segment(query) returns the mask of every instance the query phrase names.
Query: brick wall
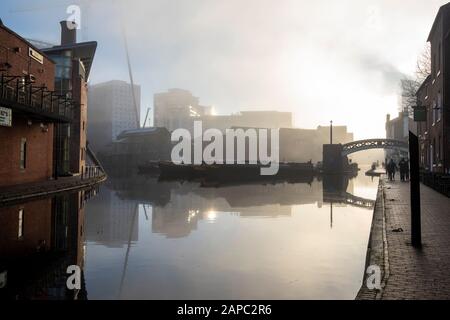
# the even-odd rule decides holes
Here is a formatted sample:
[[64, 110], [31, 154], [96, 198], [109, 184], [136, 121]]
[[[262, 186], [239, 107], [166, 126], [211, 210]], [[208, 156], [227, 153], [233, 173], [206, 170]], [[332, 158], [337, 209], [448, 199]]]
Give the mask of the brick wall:
[[[52, 175], [53, 157], [53, 124], [42, 122], [34, 120], [24, 114], [13, 111], [12, 118], [12, 127], [6, 127], [0, 126], [0, 186], [6, 186], [49, 179]], [[22, 76], [33, 75], [35, 79], [35, 86], [45, 86], [50, 90], [54, 90], [55, 63], [18, 35], [4, 26], [0, 24], [0, 73], [7, 75]], [[20, 151], [22, 138], [26, 138], [27, 146], [26, 169], [20, 169]], [[42, 64], [29, 55], [30, 47], [42, 55]]]
[[[40, 51], [31, 45], [22, 38], [4, 26], [0, 24], [0, 72], [9, 75], [20, 76], [32, 74], [36, 77], [35, 85], [38, 86], [44, 85], [53, 92], [54, 86], [55, 64], [41, 52], [38, 52], [43, 55], [43, 65], [31, 57], [30, 58], [29, 51], [30, 47], [37, 51]], [[12, 68], [6, 68], [5, 63], [9, 64]]]
[[[45, 128], [41, 128], [40, 123], [32, 121], [30, 126], [26, 117], [16, 115], [13, 112], [12, 127], [4, 127], [0, 126], [0, 186], [6, 186], [49, 179], [52, 175], [53, 155], [53, 124], [45, 124]], [[20, 150], [22, 137], [26, 139], [27, 144], [26, 169], [20, 169]]]
[[[20, 257], [24, 255], [35, 253], [39, 246], [44, 250], [50, 249], [51, 243], [52, 217], [52, 199], [49, 198], [4, 208], [0, 208], [0, 255], [7, 257]], [[19, 223], [19, 210], [23, 208], [23, 236], [20, 240], [18, 237]]]

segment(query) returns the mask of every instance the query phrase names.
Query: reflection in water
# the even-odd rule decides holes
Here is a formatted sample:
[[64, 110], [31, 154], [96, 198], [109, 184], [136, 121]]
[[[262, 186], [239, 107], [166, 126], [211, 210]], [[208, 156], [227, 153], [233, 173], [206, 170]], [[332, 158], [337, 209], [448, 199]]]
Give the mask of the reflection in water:
[[[194, 183], [160, 182], [140, 176], [111, 178], [98, 192], [91, 190], [31, 201], [0, 208], [0, 285], [3, 275], [7, 274], [7, 284], [0, 292], [1, 298], [62, 299], [168, 299], [326, 299], [333, 298], [352, 299], [360, 288], [371, 221], [373, 201], [376, 195], [377, 183], [364, 176], [351, 180], [334, 177], [328, 177], [305, 184], [230, 185], [218, 188], [203, 188]], [[70, 291], [66, 289], [67, 268], [71, 264], [83, 268], [81, 290]], [[85, 203], [93, 194], [97, 195]]]
[[0, 207], [0, 271], [3, 282], [0, 291], [0, 297], [10, 299], [87, 299], [84, 282], [83, 271], [81, 275], [81, 289], [72, 291], [66, 289], [67, 271], [68, 265], [76, 265], [84, 269], [84, 232], [83, 228], [85, 211], [85, 201], [96, 193], [96, 190], [88, 190], [41, 199], [8, 206]]
[[130, 178], [111, 178], [107, 186], [102, 187], [99, 196], [88, 202], [86, 216], [86, 234], [87, 256], [85, 272], [87, 290], [91, 298], [154, 299], [265, 299], [354, 298], [361, 284], [377, 182], [361, 176], [354, 180], [325, 178], [308, 184], [237, 185], [218, 188], [203, 188], [194, 183], [162, 182], [139, 176]]

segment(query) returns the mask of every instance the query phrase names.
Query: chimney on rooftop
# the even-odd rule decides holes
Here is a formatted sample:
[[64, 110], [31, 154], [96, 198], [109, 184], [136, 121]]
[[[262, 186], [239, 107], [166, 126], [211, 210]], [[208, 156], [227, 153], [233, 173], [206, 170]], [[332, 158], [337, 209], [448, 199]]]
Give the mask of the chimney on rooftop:
[[76, 38], [76, 33], [77, 25], [75, 21], [62, 21], [60, 22], [61, 28], [61, 45], [68, 45], [77, 43]]

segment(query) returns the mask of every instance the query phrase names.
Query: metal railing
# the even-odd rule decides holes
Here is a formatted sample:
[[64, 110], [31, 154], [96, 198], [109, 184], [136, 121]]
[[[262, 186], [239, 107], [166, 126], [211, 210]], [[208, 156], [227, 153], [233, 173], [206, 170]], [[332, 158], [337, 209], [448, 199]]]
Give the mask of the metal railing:
[[50, 91], [44, 86], [34, 86], [26, 76], [14, 76], [1, 74], [0, 79], [0, 100], [6, 104], [8, 102], [12, 103], [11, 107], [18, 106], [23, 111], [28, 111], [43, 116], [49, 116], [53, 118], [68, 121], [73, 117], [73, 109], [75, 104], [73, 100], [61, 95], [57, 95], [54, 91]]
[[434, 173], [423, 171], [421, 173], [421, 182], [425, 185], [448, 197], [450, 197], [450, 175], [446, 174]]
[[106, 174], [100, 166], [86, 166], [83, 171], [81, 175], [81, 179], [87, 179], [103, 177]]

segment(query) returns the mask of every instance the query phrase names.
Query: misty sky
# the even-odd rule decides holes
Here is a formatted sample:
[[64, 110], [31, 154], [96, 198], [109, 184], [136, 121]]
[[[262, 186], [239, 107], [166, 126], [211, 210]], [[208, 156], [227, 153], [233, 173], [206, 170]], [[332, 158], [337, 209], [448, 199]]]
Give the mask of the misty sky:
[[423, 48], [439, 7], [449, 1], [441, 0], [220, 0], [116, 0], [66, 1], [52, 0], [2, 0], [0, 14], [4, 24], [25, 37], [59, 44], [59, 21], [67, 18], [66, 9], [68, 4], [91, 3], [88, 7], [82, 6], [82, 29], [79, 33], [79, 40], [97, 40], [98, 48], [90, 78], [91, 84], [114, 79], [128, 80], [128, 76], [120, 26], [122, 20], [126, 27], [135, 81], [142, 86], [142, 113], [153, 104], [153, 94], [173, 87], [187, 89], [200, 98], [202, 104], [213, 105], [218, 114], [227, 114], [245, 110], [269, 110], [290, 111], [294, 113], [294, 124], [299, 127], [310, 128], [328, 124], [331, 119], [337, 124], [346, 124], [357, 138], [385, 137], [384, 128], [386, 113], [398, 114], [398, 81], [406, 75], [413, 74], [417, 57]]

